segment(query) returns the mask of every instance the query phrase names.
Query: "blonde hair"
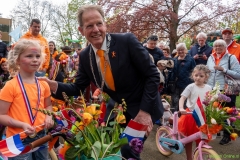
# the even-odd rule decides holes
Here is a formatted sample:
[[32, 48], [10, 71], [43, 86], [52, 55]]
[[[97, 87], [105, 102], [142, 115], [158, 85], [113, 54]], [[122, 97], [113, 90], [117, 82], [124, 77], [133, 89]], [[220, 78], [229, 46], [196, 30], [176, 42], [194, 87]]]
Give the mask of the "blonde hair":
[[44, 54], [42, 53], [42, 49], [39, 42], [35, 40], [21, 39], [23, 40], [18, 41], [16, 45], [14, 47], [8, 54], [8, 60], [7, 58], [8, 64], [8, 69], [10, 73], [11, 76], [13, 77], [18, 73], [19, 69], [20, 69], [18, 63], [17, 65], [17, 60], [18, 60], [20, 56], [28, 47], [33, 46], [37, 47], [40, 51], [41, 55], [41, 66], [44, 60]]
[[194, 72], [198, 70], [199, 71], [203, 71], [204, 72], [206, 77], [206, 81], [203, 83], [207, 83], [207, 81], [210, 75], [210, 71], [208, 67], [206, 65], [200, 64], [198, 65], [196, 65], [192, 72], [191, 77], [192, 80], [193, 78], [193, 76]]
[[83, 25], [82, 16], [85, 11], [94, 10], [98, 11], [102, 17], [102, 18], [104, 22], [104, 12], [101, 6], [97, 5], [83, 5], [85, 6], [81, 6], [78, 11], [77, 15], [79, 26], [82, 27]]

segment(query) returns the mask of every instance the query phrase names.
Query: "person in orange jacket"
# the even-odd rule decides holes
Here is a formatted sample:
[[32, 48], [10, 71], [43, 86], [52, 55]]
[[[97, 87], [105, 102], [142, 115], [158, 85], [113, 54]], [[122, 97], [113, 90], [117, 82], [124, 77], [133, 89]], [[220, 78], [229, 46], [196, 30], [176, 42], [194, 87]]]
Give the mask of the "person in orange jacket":
[[40, 34], [41, 28], [41, 23], [39, 19], [32, 19], [31, 24], [30, 22], [30, 27], [29, 31], [22, 36], [21, 39], [28, 39], [35, 40], [39, 41], [40, 44], [43, 49], [43, 51], [45, 54], [45, 60], [42, 65], [38, 72], [37, 71], [36, 76], [45, 76], [45, 74], [49, 66], [50, 58], [50, 52], [47, 40]]
[[222, 35], [223, 39], [227, 44], [227, 49], [230, 54], [235, 55], [239, 62], [240, 62], [240, 44], [236, 43], [235, 39], [234, 41], [233, 38], [233, 32], [231, 28], [224, 28], [226, 29], [222, 30]]

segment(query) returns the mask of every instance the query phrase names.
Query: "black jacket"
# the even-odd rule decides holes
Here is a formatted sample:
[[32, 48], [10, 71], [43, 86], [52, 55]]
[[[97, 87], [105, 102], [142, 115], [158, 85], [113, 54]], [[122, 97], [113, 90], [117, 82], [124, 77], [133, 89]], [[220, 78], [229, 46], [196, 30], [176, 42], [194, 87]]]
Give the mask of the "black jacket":
[[4, 42], [0, 42], [0, 57], [5, 57], [6, 59], [7, 53], [7, 46]]
[[[208, 57], [211, 55], [212, 51], [212, 47], [211, 47], [207, 44], [206, 44], [202, 47], [199, 46], [199, 44], [195, 44], [191, 49], [189, 52], [192, 57], [193, 57], [197, 54], [203, 55], [204, 54]], [[200, 59], [196, 59], [195, 61], [197, 66], [199, 64], [205, 64], [206, 66], [207, 60]]]
[[[121, 103], [124, 98], [127, 104], [127, 113], [133, 118], [136, 116], [140, 109], [150, 114], [154, 122], [161, 117], [163, 112], [163, 108], [159, 93], [158, 92], [158, 87], [160, 79], [159, 74], [155, 65], [151, 62], [150, 57], [147, 51], [137, 39], [134, 35], [130, 33], [124, 34], [111, 34], [111, 40], [109, 52], [109, 60], [114, 80], [115, 88], [116, 91], [109, 90], [105, 84], [102, 91], [106, 92], [115, 102]], [[79, 95], [81, 89], [82, 93], [83, 91], [89, 85], [91, 81], [95, 84], [101, 85], [101, 79], [98, 68], [96, 63], [95, 54], [90, 44], [89, 46], [82, 51], [80, 55], [80, 65], [77, 77], [74, 84], [65, 84], [58, 82], [58, 88], [56, 94], [60, 98], [63, 91], [68, 95]], [[92, 64], [92, 68], [90, 65], [90, 58]], [[94, 78], [93, 73], [95, 76]]]
[[157, 62], [162, 59], [164, 58], [163, 52], [158, 48], [157, 47], [153, 49], [150, 49], [146, 47], [145, 48], [149, 53], [150, 54], [153, 56], [155, 65], [157, 65]]

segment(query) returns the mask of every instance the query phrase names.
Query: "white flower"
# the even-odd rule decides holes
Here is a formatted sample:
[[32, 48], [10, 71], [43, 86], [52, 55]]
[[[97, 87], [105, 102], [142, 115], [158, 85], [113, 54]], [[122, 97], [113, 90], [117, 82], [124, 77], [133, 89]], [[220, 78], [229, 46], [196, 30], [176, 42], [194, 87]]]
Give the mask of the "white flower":
[[217, 124], [216, 120], [213, 118], [211, 118], [211, 123], [213, 124]]
[[212, 102], [216, 100], [217, 98], [218, 100], [218, 94], [214, 94], [216, 95], [213, 95], [210, 101]]

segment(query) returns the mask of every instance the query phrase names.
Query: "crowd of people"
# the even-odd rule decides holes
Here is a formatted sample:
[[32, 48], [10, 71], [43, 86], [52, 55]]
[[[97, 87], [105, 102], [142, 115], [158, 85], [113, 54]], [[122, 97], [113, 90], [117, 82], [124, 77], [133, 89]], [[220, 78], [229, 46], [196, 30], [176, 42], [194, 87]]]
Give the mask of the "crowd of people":
[[[240, 45], [233, 40], [233, 31], [229, 28], [224, 29], [222, 32], [223, 39], [219, 39], [214, 42], [212, 48], [206, 41], [208, 36], [201, 31], [196, 37], [197, 43], [188, 50], [185, 43], [177, 43], [174, 55], [170, 53], [170, 48], [162, 42], [158, 43], [158, 37], [154, 35], [150, 36], [144, 44], [141, 44], [133, 34], [129, 33], [107, 33], [103, 9], [97, 5], [87, 5], [80, 7], [78, 12], [79, 31], [86, 39], [90, 43], [83, 49], [77, 47], [72, 55], [73, 50], [68, 46], [61, 47], [61, 52], [57, 52], [55, 42], [46, 40], [40, 33], [41, 27], [41, 22], [37, 19], [32, 20], [29, 31], [8, 51], [7, 46], [0, 41], [0, 80], [1, 84], [0, 101], [0, 121], [2, 126], [8, 126], [6, 130], [6, 137], [25, 131], [25, 134], [21, 135], [24, 143], [28, 143], [33, 141], [37, 138], [42, 137], [46, 134], [46, 130], [54, 125], [51, 117], [37, 112], [28, 107], [36, 104], [36, 108], [45, 108], [52, 110], [51, 101], [63, 99], [62, 92], [64, 92], [69, 96], [75, 96], [82, 92], [89, 93], [89, 87], [99, 90], [106, 93], [110, 96], [110, 100], [107, 106], [107, 114], [113, 108], [115, 103], [120, 103], [124, 98], [128, 106], [125, 115], [127, 123], [132, 119], [139, 123], [148, 125], [145, 140], [150, 133], [155, 122], [161, 118], [164, 111], [161, 100], [161, 94], [167, 94], [172, 96], [172, 111], [192, 111], [198, 96], [203, 102], [205, 93], [211, 90], [218, 81], [222, 90], [224, 90], [224, 75], [229, 75], [236, 79], [240, 79]], [[192, 119], [190, 120], [189, 116], [182, 116], [179, 123], [180, 129], [186, 136], [198, 131]], [[121, 149], [122, 156], [127, 159], [131, 158], [136, 159], [140, 159], [140, 154], [132, 151], [129, 145], [124, 145]], [[24, 158], [33, 156], [38, 159], [47, 159], [47, 150], [39, 150], [32, 153], [18, 156], [10, 159]], [[220, 142], [221, 145], [228, 144], [231, 140], [228, 132], [224, 132], [223, 138]], [[236, 105], [236, 95], [231, 95], [231, 102], [227, 103], [228, 107], [232, 107]], [[191, 159], [191, 144], [186, 145], [187, 159]], [[46, 126], [36, 127], [42, 124]]]

